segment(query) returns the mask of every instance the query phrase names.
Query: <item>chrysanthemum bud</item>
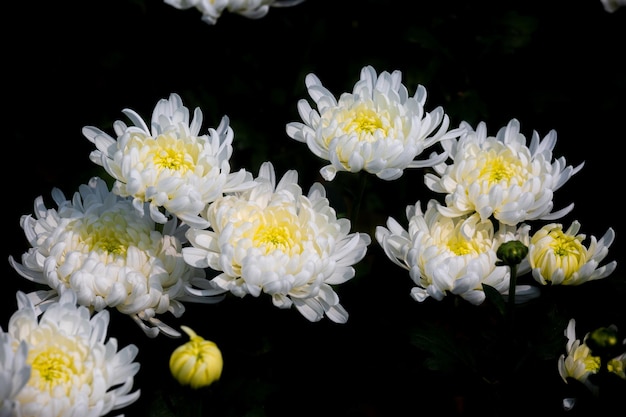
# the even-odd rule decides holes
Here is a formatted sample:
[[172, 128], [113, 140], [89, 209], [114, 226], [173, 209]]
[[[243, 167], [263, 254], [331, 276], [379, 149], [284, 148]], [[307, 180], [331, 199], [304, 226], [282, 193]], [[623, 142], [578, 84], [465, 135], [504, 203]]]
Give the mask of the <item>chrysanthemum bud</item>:
[[601, 327], [594, 330], [588, 334], [585, 340], [585, 344], [589, 347], [593, 355], [603, 357], [608, 356], [612, 356], [619, 343], [617, 327], [613, 325], [606, 327]]
[[193, 330], [186, 326], [181, 326], [181, 329], [190, 337], [190, 341], [176, 348], [171, 355], [169, 364], [172, 375], [181, 385], [189, 385], [194, 389], [209, 386], [220, 378], [223, 366], [223, 360], [221, 352], [215, 343], [204, 339], [196, 334]]
[[501, 266], [506, 265], [511, 266], [518, 265], [527, 256], [528, 252], [528, 247], [518, 240], [504, 242], [497, 250], [496, 254], [499, 260], [495, 265]]

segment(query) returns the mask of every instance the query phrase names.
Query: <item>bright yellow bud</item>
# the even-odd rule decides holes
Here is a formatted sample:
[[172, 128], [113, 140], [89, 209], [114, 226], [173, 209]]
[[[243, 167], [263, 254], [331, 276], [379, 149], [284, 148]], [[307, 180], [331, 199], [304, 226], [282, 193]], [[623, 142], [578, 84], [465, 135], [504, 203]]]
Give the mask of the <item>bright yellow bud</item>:
[[221, 352], [215, 343], [204, 339], [196, 334], [193, 330], [186, 326], [181, 326], [181, 329], [190, 337], [190, 341], [180, 346], [174, 350], [170, 358], [169, 364], [172, 375], [181, 385], [189, 385], [194, 389], [210, 385], [220, 378], [223, 366], [223, 361]]

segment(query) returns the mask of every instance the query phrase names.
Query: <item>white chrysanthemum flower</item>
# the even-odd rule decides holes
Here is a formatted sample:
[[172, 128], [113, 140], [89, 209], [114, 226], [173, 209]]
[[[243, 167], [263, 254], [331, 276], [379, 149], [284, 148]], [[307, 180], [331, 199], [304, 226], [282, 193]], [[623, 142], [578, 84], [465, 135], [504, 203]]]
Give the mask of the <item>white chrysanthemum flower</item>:
[[601, 2], [605, 11], [609, 13], [612, 13], [622, 7], [626, 7], [626, 0], [601, 0]]
[[363, 170], [385, 180], [398, 179], [406, 168], [428, 167], [443, 162], [447, 157], [446, 152], [439, 155], [433, 153], [429, 159], [419, 161], [414, 159], [438, 142], [458, 137], [460, 129], [448, 131], [449, 119], [440, 106], [428, 114], [424, 109], [427, 93], [425, 87], [419, 85], [414, 96], [410, 97], [407, 88], [402, 84], [400, 71], [378, 73], [369, 65], [361, 70], [360, 79], [355, 85], [352, 93], [343, 93], [338, 100], [322, 84], [315, 74], [307, 74], [305, 81], [309, 94], [317, 106], [317, 110], [313, 109], [307, 100], [303, 99], [298, 102], [298, 111], [304, 123], [292, 122], [286, 125], [287, 136], [306, 144], [315, 155], [331, 163], [320, 170], [324, 179], [332, 181], [338, 171], [358, 172]]
[[516, 239], [527, 245], [529, 226], [523, 225], [518, 228], [501, 224], [498, 231], [494, 231], [493, 223], [488, 220], [475, 222], [476, 218], [464, 216], [456, 218], [450, 218], [442, 215], [439, 210], [440, 203], [433, 199], [428, 202], [426, 212], [422, 212], [419, 201], [413, 206], [407, 206], [406, 215], [409, 222], [408, 230], [404, 229], [396, 220], [390, 217], [387, 222], [387, 227], [380, 226], [376, 228], [376, 238], [386, 254], [395, 264], [409, 271], [410, 276], [416, 285], [411, 291], [412, 297], [419, 303], [430, 297], [441, 301], [448, 292], [460, 296], [476, 306], [480, 304], [486, 299], [482, 284], [493, 287], [502, 294], [508, 293], [510, 281], [510, 269], [506, 266], [496, 266], [497, 259], [496, 251], [502, 243]]
[[572, 378], [582, 383], [590, 389], [593, 393], [597, 394], [598, 390], [597, 386], [589, 381], [589, 376], [598, 372], [601, 365], [601, 361], [599, 357], [591, 356], [591, 351], [587, 345], [576, 338], [575, 327], [575, 320], [571, 318], [565, 331], [565, 335], [568, 339], [566, 346], [566, 354], [562, 354], [559, 358], [558, 363], [558, 370], [560, 375], [564, 382], [568, 383], [568, 378]]
[[35, 200], [35, 214], [22, 216], [21, 224], [31, 248], [22, 255], [21, 264], [9, 257], [11, 265], [24, 277], [34, 282], [49, 286], [53, 290], [30, 293], [31, 297], [39, 298], [39, 302], [53, 302], [55, 297], [72, 288], [76, 293], [80, 304], [97, 311], [112, 307], [132, 317], [150, 337], [154, 337], [161, 331], [172, 336], [181, 336], [178, 332], [158, 320], [155, 316], [169, 311], [178, 318], [185, 311], [181, 301], [216, 302], [224, 298], [199, 297], [188, 292], [192, 278], [205, 278], [205, 272], [187, 265], [182, 256], [182, 240], [187, 226], [177, 226], [175, 217], [165, 225], [162, 233], [156, 230], [154, 221], [142, 211], [135, 210], [131, 199], [120, 197], [111, 192], [103, 180], [94, 176], [87, 185], [81, 185], [72, 200], [67, 200], [60, 190], [54, 188], [52, 196], [59, 210], [47, 209], [41, 196]]
[[322, 184], [315, 183], [306, 196], [302, 194], [296, 170], [288, 171], [277, 184], [273, 165], [267, 161], [261, 167], [255, 188], [235, 195], [225, 195], [209, 205], [207, 214], [212, 230], [189, 229], [187, 235], [192, 246], [183, 248], [184, 260], [198, 268], [209, 267], [220, 272], [210, 283], [241, 298], [248, 294], [257, 297], [262, 293], [271, 295], [274, 306], [287, 309], [293, 305], [310, 321], [318, 321], [325, 315], [334, 322], [347, 322], [348, 316], [332, 286], [350, 280], [356, 274], [353, 266], [364, 257], [371, 240], [367, 234], [350, 232], [350, 220], [337, 218], [334, 209], [330, 207]]
[[430, 173], [425, 174], [425, 184], [433, 191], [446, 194], [445, 199], [446, 205], [441, 207], [441, 213], [449, 217], [455, 217], [475, 213], [482, 221], [492, 217], [502, 223], [513, 225], [530, 220], [552, 220], [562, 217], [573, 209], [573, 203], [561, 210], [553, 212], [553, 193], [566, 183], [570, 177], [579, 171], [584, 163], [575, 168], [567, 166], [563, 157], [553, 161], [552, 151], [556, 143], [556, 133], [552, 130], [542, 141], [535, 130], [529, 146], [526, 146], [526, 139], [520, 132], [519, 122], [513, 118], [506, 127], [501, 128], [495, 137], [487, 135], [485, 123], [480, 123], [475, 132], [465, 121], [460, 125], [465, 131], [457, 141], [450, 141], [441, 144], [449, 150], [452, 163], [448, 165], [444, 163], [434, 167], [436, 174]]
[[202, 13], [202, 20], [208, 24], [214, 25], [225, 10], [252, 19], [258, 19], [264, 17], [269, 11], [269, 7], [287, 7], [294, 6], [303, 2], [305, 0], [164, 0], [164, 3], [174, 7], [180, 10], [184, 10], [194, 8]]
[[[86, 126], [82, 131], [85, 137], [95, 144], [97, 149], [91, 153], [90, 159], [101, 166], [116, 180], [113, 189], [114, 193], [124, 197], [132, 197], [138, 210], [143, 210], [144, 202], [148, 202], [152, 218], [159, 223], [166, 223], [168, 214], [172, 214], [191, 226], [204, 229], [209, 226], [199, 215], [207, 205], [225, 192], [239, 191], [251, 185], [252, 175], [244, 170], [231, 174], [229, 160], [232, 153], [233, 132], [225, 115], [216, 129], [210, 128], [208, 135], [199, 135], [203, 118], [201, 110], [196, 108], [191, 122], [188, 108], [183, 105], [180, 96], [174, 93], [167, 99], [161, 99], [153, 111], [150, 128], [135, 111], [128, 109], [122, 111], [135, 125], [130, 127], [120, 120], [114, 122], [115, 139], [96, 127]], [[161, 208], [166, 209], [166, 214], [160, 212]]]
[[140, 389], [130, 393], [136, 375], [140, 367], [139, 363], [133, 362], [138, 352], [137, 346], [131, 344], [118, 351], [118, 344], [115, 338], [106, 339], [109, 322], [109, 312], [104, 310], [91, 317], [88, 308], [76, 305], [76, 294], [71, 290], [63, 293], [57, 302], [51, 304], [39, 319], [36, 309], [24, 293], [17, 292], [18, 309], [10, 318], [7, 332], [15, 350], [21, 349], [18, 344], [23, 343], [27, 346], [27, 362], [31, 370], [29, 380], [15, 396], [16, 415], [23, 417], [92, 417], [103, 416], [114, 410], [121, 409], [135, 402], [140, 397]]
[[533, 277], [537, 282], [543, 285], [549, 284], [556, 285], [579, 285], [588, 281], [601, 279], [610, 275], [616, 269], [616, 260], [601, 267], [598, 266], [608, 254], [608, 250], [616, 235], [611, 227], [599, 241], [591, 235], [589, 247], [583, 245], [586, 235], [578, 234], [581, 224], [575, 220], [564, 233], [562, 224], [553, 223], [544, 226], [531, 236], [528, 258]]
[[18, 403], [16, 399], [17, 395], [23, 388], [30, 378], [31, 372], [31, 367], [27, 362], [28, 346], [25, 341], [14, 341], [11, 335], [5, 332], [0, 329], [0, 417], [21, 417], [21, 411]]

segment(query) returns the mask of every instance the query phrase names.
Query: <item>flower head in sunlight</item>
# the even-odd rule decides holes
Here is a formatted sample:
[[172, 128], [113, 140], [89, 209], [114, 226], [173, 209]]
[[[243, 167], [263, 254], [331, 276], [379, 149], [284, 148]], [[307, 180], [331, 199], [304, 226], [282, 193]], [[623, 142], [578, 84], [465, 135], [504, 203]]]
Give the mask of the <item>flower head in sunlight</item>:
[[207, 216], [211, 225], [211, 230], [188, 229], [187, 235], [192, 247], [183, 248], [184, 260], [198, 268], [209, 267], [221, 273], [212, 279], [211, 284], [242, 298], [248, 294], [257, 297], [262, 293], [270, 294], [274, 305], [282, 309], [293, 306], [310, 321], [318, 321], [325, 315], [334, 322], [346, 323], [348, 316], [332, 286], [350, 280], [356, 274], [353, 265], [365, 256], [371, 237], [362, 233], [350, 233], [351, 224], [348, 219], [338, 219], [326, 196], [325, 188], [316, 182], [305, 197], [297, 183], [298, 177], [296, 170], [288, 171], [277, 184], [272, 163], [266, 162], [261, 167], [255, 188], [232, 195], [225, 195], [209, 205]]
[[18, 341], [14, 341], [12, 336], [0, 329], [0, 417], [20, 417], [20, 405], [16, 399], [17, 395], [23, 388], [30, 378], [31, 372], [31, 367], [27, 362], [28, 346], [24, 340]]
[[206, 340], [199, 336], [190, 328], [186, 326], [181, 326], [181, 329], [191, 338], [188, 342], [176, 348], [170, 357], [169, 365], [172, 376], [182, 385], [188, 385], [192, 388], [195, 389], [211, 385], [221, 377], [223, 366], [223, 359], [220, 350], [214, 342]]
[[149, 127], [135, 111], [128, 109], [122, 111], [135, 125], [129, 126], [118, 120], [113, 124], [117, 138], [112, 137], [96, 127], [89, 126], [83, 127], [83, 134], [98, 148], [90, 154], [91, 160], [105, 169], [115, 180], [113, 192], [123, 197], [132, 197], [137, 210], [143, 210], [144, 202], [148, 202], [151, 216], [157, 223], [166, 223], [168, 214], [172, 214], [189, 225], [200, 228], [209, 226], [199, 215], [209, 203], [226, 192], [241, 190], [253, 177], [243, 169], [231, 174], [229, 162], [232, 152], [233, 132], [227, 117], [223, 117], [218, 127], [209, 129], [208, 134], [200, 135], [203, 116], [200, 109], [196, 108], [191, 122], [189, 109], [183, 105], [180, 96], [174, 93], [167, 99], [161, 99], [155, 107]]
[[301, 3], [306, 0], [164, 0], [165, 3], [180, 10], [184, 10], [194, 8], [202, 13], [202, 20], [208, 24], [213, 25], [217, 23], [217, 21], [224, 11], [226, 11], [252, 19], [258, 19], [264, 17], [269, 11], [269, 7], [287, 7], [294, 6]]
[[513, 118], [506, 127], [500, 129], [495, 137], [487, 135], [486, 124], [480, 123], [475, 131], [465, 121], [460, 125], [465, 131], [458, 140], [442, 143], [448, 149], [453, 162], [448, 165], [444, 163], [434, 167], [436, 173], [426, 173], [425, 184], [433, 191], [445, 194], [445, 205], [440, 208], [442, 214], [451, 217], [474, 214], [485, 220], [492, 217], [502, 223], [513, 225], [530, 220], [548, 220], [560, 218], [573, 209], [573, 203], [561, 210], [553, 212], [553, 193], [557, 190], [582, 168], [583, 163], [575, 167], [567, 166], [563, 157], [553, 161], [552, 151], [556, 143], [556, 134], [553, 130], [541, 141], [538, 134], [534, 132], [529, 146], [526, 146], [526, 139], [520, 132], [519, 122]]
[[[388, 218], [387, 227], [378, 226], [376, 230], [376, 238], [390, 260], [408, 271], [411, 278], [417, 286], [410, 291], [414, 299], [421, 302], [430, 297], [440, 301], [449, 293], [458, 295], [476, 306], [480, 304], [486, 299], [482, 284], [493, 287], [502, 294], [508, 293], [511, 270], [505, 266], [497, 266], [497, 251], [502, 243], [514, 240], [528, 242], [528, 226], [515, 227], [502, 224], [496, 232], [490, 220], [475, 222], [476, 218], [464, 216], [456, 218], [450, 218], [442, 215], [439, 210], [439, 203], [433, 199], [428, 202], [426, 211], [422, 212], [419, 201], [416, 205], [407, 207], [408, 230], [403, 228], [394, 218]], [[522, 264], [519, 269], [526, 269]]]
[[449, 119], [440, 106], [429, 113], [424, 110], [427, 93], [425, 88], [419, 85], [414, 96], [410, 96], [406, 87], [402, 84], [400, 71], [378, 73], [369, 65], [361, 70], [359, 81], [355, 85], [352, 93], [343, 93], [338, 99], [324, 87], [316, 75], [308, 74], [305, 79], [307, 89], [317, 108], [313, 109], [307, 100], [303, 99], [298, 102], [298, 112], [303, 121], [288, 123], [286, 129], [288, 136], [307, 145], [316, 156], [331, 163], [320, 170], [323, 178], [331, 182], [339, 171], [357, 172], [365, 171], [385, 180], [394, 180], [400, 177], [406, 168], [428, 167], [443, 162], [448, 154], [431, 154], [430, 158], [419, 161], [414, 159], [438, 142], [458, 137], [458, 130], [448, 131]]
[[173, 336], [180, 336], [178, 332], [161, 322], [156, 316], [168, 311], [178, 318], [184, 311], [182, 301], [217, 302], [224, 297], [199, 297], [187, 292], [193, 278], [205, 279], [205, 272], [186, 264], [182, 256], [182, 241], [186, 227], [176, 225], [175, 219], [168, 222], [159, 233], [154, 222], [144, 211], [135, 210], [131, 199], [120, 197], [111, 192], [103, 180], [94, 176], [88, 184], [81, 185], [72, 200], [67, 200], [60, 190], [54, 188], [52, 196], [59, 210], [47, 209], [41, 196], [35, 202], [35, 214], [22, 216], [21, 225], [32, 248], [22, 255], [21, 264], [10, 258], [11, 265], [24, 277], [39, 284], [49, 286], [52, 290], [31, 293], [39, 298], [37, 305], [42, 307], [67, 290], [72, 289], [76, 292], [79, 304], [96, 311], [111, 307], [132, 317], [150, 337], [155, 337], [160, 331]]
[[[109, 312], [105, 310], [91, 316], [87, 308], [76, 304], [76, 297], [73, 291], [65, 291], [58, 301], [50, 305], [40, 317], [28, 296], [21, 292], [17, 292], [18, 310], [10, 317], [7, 334], [16, 355], [21, 356], [26, 352], [26, 363], [31, 368], [28, 380], [14, 397], [15, 415], [23, 417], [58, 416], [77, 416], [94, 417], [106, 415], [113, 410], [121, 409], [135, 402], [140, 396], [139, 390], [130, 393], [140, 365], [134, 360], [139, 351], [135, 345], [128, 345], [119, 351], [116, 338], [107, 338]], [[8, 348], [3, 342], [3, 349]]]
[[600, 241], [591, 235], [589, 247], [582, 245], [587, 235], [579, 234], [580, 223], [575, 220], [564, 233], [562, 224], [553, 223], [544, 226], [531, 236], [529, 250], [529, 264], [532, 270], [533, 278], [542, 285], [550, 284], [555, 285], [578, 285], [590, 281], [604, 278], [610, 275], [616, 268], [616, 260], [602, 266], [599, 266], [606, 256], [615, 236], [613, 229], [609, 228]]

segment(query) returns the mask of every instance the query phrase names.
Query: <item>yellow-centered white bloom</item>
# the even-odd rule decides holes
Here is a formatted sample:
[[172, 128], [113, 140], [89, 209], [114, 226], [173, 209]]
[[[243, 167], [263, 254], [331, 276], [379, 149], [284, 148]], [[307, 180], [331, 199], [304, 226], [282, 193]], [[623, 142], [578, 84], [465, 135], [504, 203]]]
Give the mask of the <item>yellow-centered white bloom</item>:
[[[408, 230], [403, 228], [396, 220], [390, 217], [387, 221], [387, 227], [377, 226], [375, 237], [390, 260], [407, 271], [416, 285], [411, 291], [411, 296], [420, 303], [430, 297], [440, 301], [449, 293], [457, 295], [477, 306], [485, 300], [482, 284], [493, 287], [502, 294], [508, 293], [510, 278], [510, 269], [506, 266], [495, 266], [498, 259], [496, 255], [497, 249], [502, 243], [512, 240], [518, 240], [527, 245], [529, 226], [523, 225], [518, 228], [502, 224], [496, 232], [492, 222], [488, 220], [475, 222], [476, 218], [464, 216], [455, 218], [443, 216], [439, 210], [440, 205], [434, 198], [428, 202], [426, 211], [422, 212], [419, 200], [415, 205], [407, 205]], [[520, 271], [526, 268], [523, 264], [519, 264]]]
[[225, 10], [232, 13], [238, 14], [251, 19], [258, 19], [264, 17], [269, 11], [269, 7], [287, 7], [294, 6], [303, 2], [305, 0], [164, 0], [164, 3], [181, 10], [194, 8], [202, 13], [202, 20], [208, 24], [214, 25]]
[[232, 195], [225, 195], [209, 205], [207, 216], [211, 225], [211, 230], [188, 229], [187, 235], [192, 247], [183, 248], [184, 260], [198, 268], [211, 268], [222, 273], [211, 279], [211, 284], [240, 297], [250, 294], [257, 297], [262, 293], [270, 294], [274, 305], [282, 309], [293, 306], [310, 321], [318, 321], [325, 315], [334, 322], [343, 323], [348, 320], [348, 313], [339, 302], [339, 298], [332, 286], [350, 280], [356, 274], [353, 266], [365, 256], [371, 237], [362, 233], [350, 233], [350, 221], [344, 218], [338, 219], [334, 210], [329, 204], [324, 187], [318, 183], [314, 184], [306, 197], [297, 183], [298, 177], [296, 170], [289, 170], [277, 184], [272, 163], [266, 162], [261, 167], [255, 188]]
[[589, 376], [598, 372], [601, 365], [600, 357], [592, 356], [588, 346], [576, 338], [575, 325], [575, 320], [571, 318], [564, 333], [568, 340], [566, 346], [566, 353], [560, 356], [558, 362], [558, 370], [560, 375], [564, 382], [568, 383], [568, 378], [572, 378], [577, 380], [585, 385], [594, 393], [598, 393], [598, 387], [589, 380]]
[[211, 385], [221, 377], [223, 366], [223, 360], [221, 352], [215, 343], [199, 336], [190, 328], [186, 326], [181, 326], [181, 329], [191, 338], [188, 342], [176, 348], [170, 357], [169, 365], [172, 376], [182, 385], [188, 385], [192, 388], [195, 389]]
[[432, 153], [428, 159], [419, 161], [414, 159], [436, 143], [457, 137], [460, 133], [459, 129], [448, 131], [449, 118], [439, 106], [429, 113], [424, 110], [427, 93], [425, 87], [419, 85], [413, 97], [409, 95], [408, 91], [401, 81], [402, 73], [397, 70], [390, 73], [384, 71], [379, 74], [369, 65], [360, 71], [360, 79], [355, 85], [352, 93], [343, 93], [338, 99], [324, 87], [316, 75], [308, 74], [305, 79], [307, 89], [317, 108], [313, 109], [307, 100], [303, 99], [298, 102], [298, 111], [303, 122], [292, 122], [287, 124], [286, 131], [289, 137], [306, 144], [315, 155], [331, 163], [320, 170], [324, 179], [331, 181], [339, 171], [359, 172], [363, 170], [385, 180], [398, 179], [406, 168], [429, 167], [443, 162], [448, 156], [445, 152], [441, 154]]
[[252, 175], [243, 169], [235, 173], [230, 173], [229, 160], [232, 154], [233, 131], [225, 115], [218, 127], [208, 129], [208, 134], [200, 135], [203, 116], [200, 109], [196, 108], [191, 122], [189, 109], [184, 106], [179, 95], [172, 93], [168, 99], [161, 99], [155, 107], [149, 127], [135, 111], [128, 109], [122, 111], [135, 125], [129, 126], [119, 120], [114, 123], [115, 139], [96, 127], [86, 126], [82, 131], [85, 137], [95, 144], [97, 150], [92, 151], [90, 158], [93, 162], [104, 167], [107, 173], [114, 178], [113, 192], [124, 197], [132, 197], [137, 210], [144, 210], [144, 202], [148, 202], [151, 216], [157, 223], [166, 223], [168, 214], [172, 214], [192, 227], [205, 228], [209, 226], [199, 215], [209, 203], [226, 192], [237, 191], [251, 184]]
[[136, 345], [128, 345], [118, 351], [118, 344], [115, 338], [107, 338], [109, 313], [106, 309], [90, 317], [90, 311], [84, 306], [77, 306], [75, 293], [71, 290], [63, 293], [57, 302], [50, 304], [40, 317], [28, 296], [21, 292], [17, 293], [18, 309], [10, 318], [7, 332], [13, 348], [19, 356], [22, 342], [27, 346], [26, 362], [31, 370], [29, 380], [14, 397], [17, 417], [94, 417], [107, 415], [111, 411], [121, 409], [135, 402], [140, 397], [140, 389], [130, 393], [140, 365], [134, 360], [138, 352]]
[[583, 246], [586, 234], [578, 234], [581, 224], [575, 220], [565, 232], [561, 224], [552, 223], [544, 226], [531, 236], [528, 258], [533, 277], [537, 282], [543, 285], [579, 285], [586, 282], [601, 279], [610, 275], [616, 269], [616, 260], [603, 266], [599, 266], [606, 256], [615, 236], [613, 229], [609, 228], [603, 237], [598, 242], [595, 237], [591, 235], [589, 247]]
[[39, 298], [38, 304], [54, 301], [54, 297], [72, 288], [76, 293], [80, 304], [96, 311], [111, 307], [133, 318], [150, 337], [156, 337], [160, 331], [172, 336], [181, 336], [178, 332], [161, 322], [156, 316], [168, 312], [179, 318], [185, 309], [181, 301], [216, 302], [224, 297], [199, 297], [188, 292], [192, 278], [204, 279], [205, 272], [187, 264], [182, 257], [182, 240], [187, 226], [178, 226], [175, 218], [164, 225], [162, 232], [158, 231], [154, 222], [144, 211], [134, 210], [132, 199], [120, 197], [109, 191], [106, 182], [94, 176], [87, 184], [81, 185], [72, 200], [67, 200], [59, 189], [53, 189], [52, 196], [59, 209], [46, 209], [42, 196], [35, 200], [35, 214], [21, 216], [21, 225], [31, 248], [22, 255], [21, 264], [10, 258], [10, 263], [20, 275], [34, 282], [48, 286], [53, 290], [31, 293]]
[[551, 130], [541, 141], [537, 132], [533, 132], [530, 145], [526, 147], [526, 138], [520, 132], [519, 122], [514, 118], [504, 127], [500, 129], [495, 137], [487, 135], [486, 124], [480, 123], [475, 131], [464, 121], [460, 127], [466, 130], [457, 141], [448, 141], [441, 143], [448, 151], [453, 162], [448, 165], [444, 163], [434, 167], [435, 173], [426, 173], [425, 184], [433, 191], [446, 194], [445, 203], [440, 209], [443, 214], [449, 217], [456, 217], [468, 214], [474, 214], [485, 220], [492, 217], [502, 223], [513, 225], [530, 220], [553, 220], [561, 217], [573, 210], [573, 203], [561, 210], [553, 212], [553, 193], [566, 183], [570, 177], [582, 168], [583, 162], [575, 168], [567, 166], [563, 157], [553, 161], [552, 151], [556, 143], [556, 132]]
[[21, 417], [21, 409], [16, 399], [17, 395], [30, 379], [31, 371], [31, 367], [27, 362], [28, 346], [25, 341], [14, 341], [11, 335], [5, 332], [0, 329], [0, 417]]

